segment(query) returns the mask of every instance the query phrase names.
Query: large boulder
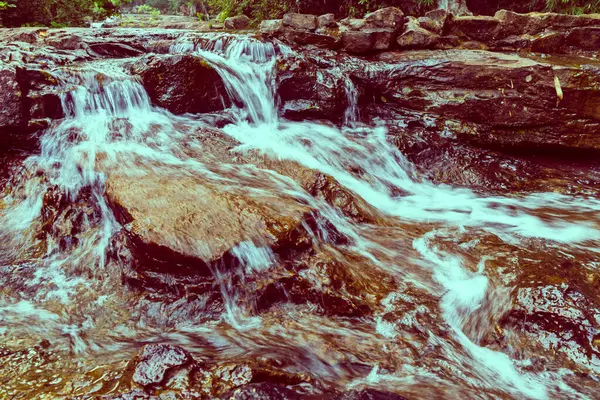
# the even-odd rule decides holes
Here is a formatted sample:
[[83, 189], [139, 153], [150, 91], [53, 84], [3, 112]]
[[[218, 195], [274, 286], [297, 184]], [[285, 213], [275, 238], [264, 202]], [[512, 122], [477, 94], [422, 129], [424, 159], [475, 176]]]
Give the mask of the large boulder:
[[275, 35], [282, 32], [283, 28], [283, 24], [282, 20], [278, 19], [273, 19], [275, 20], [263, 20], [260, 25], [260, 30], [261, 34], [266, 35], [268, 36]]
[[520, 14], [512, 11], [504, 10], [500, 10], [495, 14], [495, 18], [502, 21], [504, 36], [529, 34], [530, 35], [536, 35], [546, 30], [563, 31], [567, 31], [574, 28], [600, 26], [600, 15], [596, 14], [588, 15], [573, 15], [550, 13], [536, 13]]
[[[309, 209], [293, 200], [247, 189], [252, 186], [228, 188], [223, 182], [212, 181], [201, 175], [189, 173], [162, 165], [137, 165], [136, 170], [125, 165], [120, 168], [113, 166], [107, 173], [106, 196], [129, 234], [137, 251], [158, 258], [198, 259], [207, 264], [217, 261], [242, 242], [254, 242], [260, 245], [276, 246], [288, 243]], [[268, 182], [268, 173], [258, 173]]]
[[395, 7], [387, 7], [373, 12], [366, 15], [364, 19], [367, 27], [370, 28], [381, 28], [390, 29], [396, 32], [401, 30], [404, 25], [404, 13], [399, 8]]
[[142, 59], [132, 66], [132, 72], [140, 76], [143, 84], [154, 104], [177, 114], [190, 113], [202, 113], [223, 110], [230, 101], [224, 83], [215, 69], [205, 60], [199, 56], [189, 55], [168, 55], [164, 56], [150, 56]]
[[26, 67], [19, 67], [17, 70], [18, 78], [27, 96], [25, 100], [25, 106], [28, 117], [32, 120], [49, 118], [50, 119], [59, 119], [64, 117], [61, 95], [62, 88], [59, 81], [59, 78], [49, 71], [41, 69]]
[[244, 15], [239, 15], [241, 16], [230, 17], [226, 19], [225, 18], [224, 25], [225, 29], [236, 30], [247, 29], [250, 23], [250, 18]]
[[413, 18], [411, 18], [407, 24], [405, 31], [396, 38], [399, 48], [404, 49], [420, 49], [429, 48], [436, 44], [439, 39], [439, 35], [433, 33], [428, 30], [421, 27], [418, 21]]

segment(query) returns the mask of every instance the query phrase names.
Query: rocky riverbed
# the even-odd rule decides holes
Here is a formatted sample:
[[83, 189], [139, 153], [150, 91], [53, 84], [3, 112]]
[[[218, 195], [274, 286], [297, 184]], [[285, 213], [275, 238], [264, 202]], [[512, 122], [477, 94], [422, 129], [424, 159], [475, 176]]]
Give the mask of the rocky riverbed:
[[[0, 376], [0, 399], [176, 399], [217, 398], [237, 399], [596, 398], [600, 367], [599, 183], [600, 64], [595, 53], [600, 17], [500, 12], [495, 17], [455, 16], [439, 9], [417, 18], [386, 8], [357, 20], [289, 13], [283, 20], [265, 21], [257, 31], [230, 31], [184, 26], [144, 28], [102, 27], [74, 29], [17, 28], [0, 30]], [[224, 23], [228, 29], [248, 28], [240, 19]]]

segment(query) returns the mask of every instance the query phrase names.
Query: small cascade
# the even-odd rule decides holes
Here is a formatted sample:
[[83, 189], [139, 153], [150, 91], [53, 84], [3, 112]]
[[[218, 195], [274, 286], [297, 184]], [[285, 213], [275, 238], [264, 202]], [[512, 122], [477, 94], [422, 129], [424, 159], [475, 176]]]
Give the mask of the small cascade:
[[358, 92], [354, 83], [350, 78], [346, 78], [345, 83], [345, 91], [348, 102], [348, 106], [345, 112], [344, 121], [347, 126], [353, 126], [359, 119], [358, 96]]
[[[64, 119], [53, 123], [41, 137], [41, 152], [26, 159], [20, 181], [0, 199], [0, 278], [8, 289], [0, 298], [0, 337], [46, 336], [70, 353], [114, 362], [115, 353], [136, 344], [165, 340], [196, 347], [199, 353], [223, 362], [264, 358], [289, 371], [311, 374], [337, 390], [377, 385], [416, 396], [515, 398], [584, 398], [590, 391], [579, 390], [562, 368], [550, 363], [535, 368], [512, 347], [519, 338], [506, 337], [500, 345], [483, 340], [512, 305], [512, 287], [491, 272], [492, 264], [499, 270], [541, 251], [598, 258], [600, 235], [600, 200], [554, 193], [487, 195], [426, 181], [390, 140], [385, 125], [359, 125], [358, 89], [348, 77], [344, 87], [348, 102], [343, 129], [329, 123], [288, 121], [278, 115], [275, 79], [276, 57], [291, 51], [285, 46], [237, 35], [207, 34], [201, 37], [183, 35], [169, 48], [172, 54], [199, 54], [217, 69], [235, 105], [233, 122], [218, 130], [197, 115], [176, 115], [154, 106], [141, 83], [124, 69], [125, 62], [92, 63], [62, 74]], [[271, 241], [220, 237], [224, 215], [205, 232], [218, 238], [211, 249], [204, 237], [193, 241], [189, 221], [203, 222], [216, 203], [247, 206], [232, 218], [242, 220], [263, 212], [248, 231], [264, 230]], [[142, 217], [130, 223], [109, 198], [110, 177], [127, 173], [131, 192], [155, 183], [157, 191], [134, 199], [133, 215], [147, 203], [184, 211], [174, 221], [155, 216], [159, 223], [145, 225]], [[186, 191], [181, 204], [161, 203], [164, 191]], [[149, 246], [127, 229], [141, 223]], [[169, 249], [166, 261], [153, 256], [164, 247]], [[263, 311], [256, 306], [260, 295], [269, 302]], [[271, 215], [294, 209], [278, 221]], [[280, 242], [273, 238], [292, 225]], [[311, 187], [299, 183], [315, 178]]]

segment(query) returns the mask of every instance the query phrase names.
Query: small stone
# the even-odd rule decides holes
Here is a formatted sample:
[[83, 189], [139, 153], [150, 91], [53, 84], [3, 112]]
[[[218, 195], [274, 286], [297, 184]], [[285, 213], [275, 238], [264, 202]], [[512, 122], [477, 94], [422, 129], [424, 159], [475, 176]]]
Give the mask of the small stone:
[[165, 379], [168, 372], [177, 368], [190, 364], [193, 360], [190, 354], [180, 347], [164, 344], [151, 344], [143, 347], [134, 359], [135, 367], [132, 379], [135, 383], [145, 387], [147, 386], [160, 385]]

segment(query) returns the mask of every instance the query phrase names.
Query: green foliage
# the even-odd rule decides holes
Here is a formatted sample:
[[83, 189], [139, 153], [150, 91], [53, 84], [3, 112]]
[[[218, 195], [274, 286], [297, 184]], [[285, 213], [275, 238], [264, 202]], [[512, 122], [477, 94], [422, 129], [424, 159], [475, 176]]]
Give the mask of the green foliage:
[[4, 10], [9, 8], [13, 8], [17, 6], [14, 4], [12, 4], [6, 1], [0, 1], [0, 10]]
[[600, 0], [546, 0], [546, 11], [571, 14], [576, 15], [592, 13], [600, 13]]
[[258, 21], [265, 19], [281, 18], [287, 12], [295, 11], [296, 0], [281, 0], [277, 1], [267, 0], [207, 0], [206, 3], [208, 9], [212, 15], [218, 15], [217, 20], [222, 21], [229, 17], [239, 15], [246, 15]]
[[77, 26], [86, 26], [91, 20], [98, 19], [103, 19], [111, 15], [118, 13], [122, 4], [132, 1], [130, 0], [14, 0], [2, 1], [13, 7], [4, 7], [1, 16], [4, 23], [8, 26], [50, 26], [54, 27]]
[[160, 10], [154, 7], [147, 4], [143, 4], [135, 8], [135, 11], [140, 14], [150, 14], [157, 13], [157, 15], [160, 15]]

